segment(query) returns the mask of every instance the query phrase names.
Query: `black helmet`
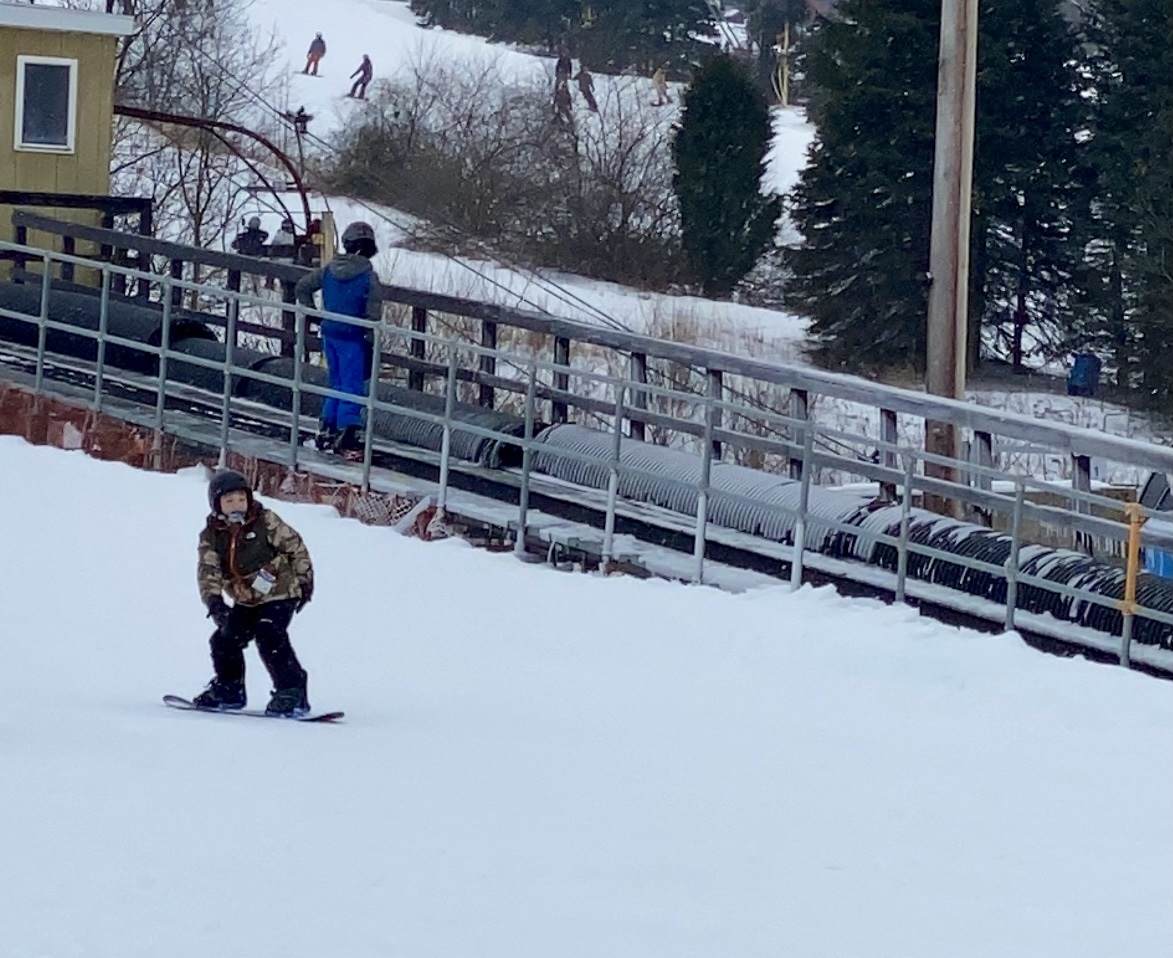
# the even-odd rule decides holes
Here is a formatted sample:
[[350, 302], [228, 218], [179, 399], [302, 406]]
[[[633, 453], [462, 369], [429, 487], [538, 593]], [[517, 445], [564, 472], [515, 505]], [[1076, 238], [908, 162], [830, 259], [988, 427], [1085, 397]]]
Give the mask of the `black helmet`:
[[223, 469], [217, 471], [209, 481], [208, 490], [208, 501], [212, 513], [219, 514], [220, 510], [219, 505], [221, 496], [231, 492], [244, 491], [247, 495], [250, 508], [252, 504], [252, 490], [249, 483], [242, 474], [232, 470]]
[[377, 247], [373, 228], [367, 223], [363, 221], [355, 221], [347, 226], [342, 235], [341, 240], [344, 249], [347, 253], [364, 255], [370, 257], [377, 253]]

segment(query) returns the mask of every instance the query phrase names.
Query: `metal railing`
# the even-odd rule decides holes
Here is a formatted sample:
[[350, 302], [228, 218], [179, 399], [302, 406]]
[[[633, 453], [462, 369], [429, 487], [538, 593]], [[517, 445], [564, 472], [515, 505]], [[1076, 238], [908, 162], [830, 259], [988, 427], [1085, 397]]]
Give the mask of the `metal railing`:
[[[602, 415], [613, 436], [605, 497], [602, 553], [605, 566], [614, 559], [616, 516], [626, 507], [620, 489], [623, 479], [638, 474], [695, 491], [691, 580], [704, 582], [707, 547], [717, 533], [708, 524], [713, 465], [733, 450], [753, 450], [788, 464], [801, 485], [798, 508], [766, 503], [725, 489], [721, 495], [773, 511], [793, 521], [793, 540], [787, 548], [791, 584], [796, 588], [813, 558], [813, 531], [840, 533], [894, 549], [898, 559], [892, 587], [898, 602], [910, 596], [910, 558], [933, 559], [1006, 579], [1003, 625], [1012, 630], [1019, 621], [1018, 589], [1032, 586], [1121, 613], [1123, 626], [1116, 647], [1121, 663], [1129, 664], [1134, 623], [1139, 617], [1173, 627], [1173, 614], [1140, 605], [1136, 598], [1137, 552], [1142, 544], [1170, 548], [1170, 538], [1142, 530], [1152, 511], [1098, 494], [1075, 483], [1069, 489], [1024, 476], [1014, 477], [1009, 492], [996, 487], [1006, 476], [987, 455], [966, 462], [899, 445], [887, 414], [881, 437], [863, 437], [816, 423], [809, 415], [809, 393], [858, 397], [892, 415], [912, 412], [969, 429], [988, 450], [995, 436], [1009, 436], [1076, 457], [1100, 456], [1173, 473], [1173, 450], [1076, 430], [812, 370], [778, 366], [646, 338], [580, 328], [629, 352], [619, 374], [575, 365], [565, 353], [550, 359], [522, 350], [430, 332], [413, 322], [408, 329], [295, 305], [293, 376], [274, 376], [237, 362], [240, 310], [274, 305], [267, 298], [72, 255], [0, 243], [1, 248], [41, 262], [39, 308], [36, 315], [0, 307], [0, 317], [34, 325], [37, 331], [34, 389], [46, 390], [49, 332], [56, 330], [96, 341], [91, 406], [102, 411], [110, 371], [106, 359], [108, 345], [143, 352], [157, 360], [153, 427], [159, 440], [168, 431], [167, 398], [180, 387], [171, 373], [175, 362], [220, 372], [219, 447], [221, 464], [227, 459], [238, 383], [251, 380], [291, 390], [291, 405], [285, 462], [294, 471], [302, 465], [303, 400], [307, 395], [359, 402], [371, 424], [377, 412], [391, 412], [440, 427], [443, 439], [439, 454], [438, 508], [445, 508], [450, 486], [453, 434], [466, 433], [521, 449], [515, 547], [524, 548], [537, 452], [598, 464], [596, 457], [567, 448], [552, 449], [539, 439], [540, 406], [549, 401], [552, 422], [560, 421], [559, 408]], [[1116, 543], [1128, 558], [1123, 599], [1023, 572], [1020, 560], [1025, 524], [1031, 521]], [[909, 531], [917, 494], [1009, 520], [1010, 556], [1002, 565], [911, 541]], [[370, 331], [378, 361], [361, 398], [304, 381], [310, 322], [335, 317]], [[897, 536], [809, 513], [809, 495], [819, 469], [841, 470], [875, 483], [877, 493], [901, 512]], [[685, 482], [621, 462], [623, 448], [651, 423], [698, 440], [699, 480]], [[443, 368], [444, 412], [435, 414], [379, 400], [380, 371], [429, 350], [446, 361], [430, 365]], [[224, 302], [224, 359], [219, 361], [177, 350], [170, 339], [176, 291]], [[116, 277], [159, 284], [162, 315], [158, 346], [111, 334], [108, 321]], [[101, 275], [95, 298], [99, 319], [96, 331], [51, 318], [53, 265], [94, 269]], [[461, 420], [456, 414], [458, 387], [487, 385], [476, 378], [492, 368], [492, 388], [518, 396], [525, 430], [519, 435]], [[800, 398], [784, 414], [750, 405], [727, 391], [721, 374], [732, 372], [790, 386]], [[711, 362], [702, 369], [709, 387], [701, 392], [650, 382], [643, 373], [649, 356]], [[371, 486], [373, 429], [366, 429], [359, 475], [364, 490]], [[1068, 508], [1030, 502], [1031, 489], [1062, 493]], [[835, 449], [864, 442], [876, 451], [866, 462]], [[1099, 648], [1112, 647], [1106, 635]]]

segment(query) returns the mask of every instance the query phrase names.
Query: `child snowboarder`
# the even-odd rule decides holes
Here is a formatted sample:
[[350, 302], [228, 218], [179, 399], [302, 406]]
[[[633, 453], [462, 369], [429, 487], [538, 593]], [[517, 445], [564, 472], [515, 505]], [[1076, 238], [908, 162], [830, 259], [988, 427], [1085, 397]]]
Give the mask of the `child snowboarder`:
[[[326, 267], [316, 269], [301, 278], [295, 288], [297, 303], [314, 308], [314, 292], [322, 291], [322, 310], [379, 322], [382, 317], [382, 288], [369, 260], [377, 251], [373, 228], [365, 222], [357, 221], [348, 226], [342, 236], [343, 254], [335, 257]], [[331, 389], [362, 396], [367, 372], [369, 349], [367, 331], [362, 327], [339, 320], [325, 319], [321, 321], [321, 336]], [[362, 452], [361, 431], [363, 408], [357, 403], [329, 397], [323, 403], [320, 431], [315, 444], [320, 451], [354, 455]]]
[[[193, 701], [198, 708], [239, 710], [247, 706], [244, 649], [253, 640], [275, 687], [265, 711], [270, 715], [293, 716], [308, 714], [307, 678], [290, 643], [287, 630], [292, 618], [313, 598], [314, 576], [310, 554], [298, 533], [253, 498], [251, 488], [244, 476], [231, 470], [219, 470], [208, 485], [209, 515], [200, 536], [197, 573], [200, 594], [217, 629], [209, 639], [215, 677]], [[234, 599], [231, 607], [223, 600], [225, 591]]]

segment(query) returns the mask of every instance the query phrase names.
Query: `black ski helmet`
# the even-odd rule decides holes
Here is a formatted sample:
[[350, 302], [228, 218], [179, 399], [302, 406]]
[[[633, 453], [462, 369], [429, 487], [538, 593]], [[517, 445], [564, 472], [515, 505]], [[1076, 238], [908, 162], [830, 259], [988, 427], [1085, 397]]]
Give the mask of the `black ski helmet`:
[[378, 251], [374, 232], [371, 226], [363, 221], [356, 221], [347, 226], [342, 235], [341, 240], [344, 250], [348, 253], [373, 257]]
[[217, 471], [209, 481], [208, 490], [208, 500], [211, 511], [215, 514], [220, 514], [220, 498], [227, 493], [238, 491], [245, 491], [250, 508], [253, 500], [251, 486], [243, 475], [233, 470], [223, 469]]

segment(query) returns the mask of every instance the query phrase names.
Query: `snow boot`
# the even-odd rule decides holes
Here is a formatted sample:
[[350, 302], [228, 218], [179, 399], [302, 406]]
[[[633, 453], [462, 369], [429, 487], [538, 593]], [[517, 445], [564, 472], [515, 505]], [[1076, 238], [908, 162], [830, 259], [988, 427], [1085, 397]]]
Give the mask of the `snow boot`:
[[314, 444], [317, 450], [324, 453], [330, 453], [334, 452], [339, 438], [339, 433], [331, 427], [321, 426], [315, 439]]
[[221, 710], [236, 710], [243, 709], [247, 703], [246, 689], [244, 682], [224, 682], [217, 678], [213, 678], [204, 691], [200, 693], [192, 700], [194, 705], [199, 708]]
[[274, 690], [265, 711], [267, 715], [296, 717], [306, 715], [311, 711], [305, 687], [296, 687], [294, 688]]
[[347, 426], [339, 435], [334, 447], [336, 453], [351, 461], [361, 461], [364, 454], [364, 441], [359, 427]]

